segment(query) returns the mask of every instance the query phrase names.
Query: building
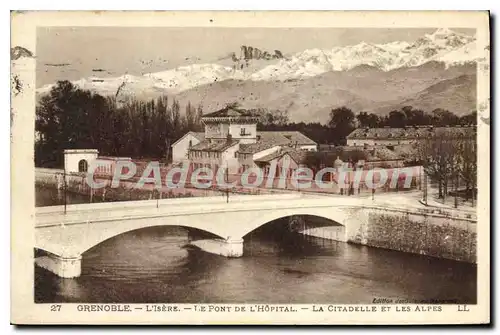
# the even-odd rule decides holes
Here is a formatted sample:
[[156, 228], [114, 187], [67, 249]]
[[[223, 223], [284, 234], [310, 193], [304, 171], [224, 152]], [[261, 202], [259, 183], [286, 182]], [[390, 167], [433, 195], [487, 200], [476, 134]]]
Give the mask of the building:
[[98, 157], [98, 150], [94, 149], [65, 149], [64, 152], [64, 168], [66, 172], [71, 173], [87, 172], [89, 167]]
[[96, 174], [105, 174], [110, 175], [114, 173], [117, 162], [122, 161], [131, 161], [131, 157], [120, 157], [102, 156], [98, 156], [98, 149], [66, 149], [64, 152], [64, 168], [67, 173], [85, 173], [95, 164], [95, 169], [93, 172]]
[[175, 162], [180, 162], [188, 158], [188, 152], [191, 147], [201, 142], [205, 139], [205, 132], [194, 132], [190, 131], [183, 136], [172, 144], [172, 160]]
[[304, 163], [307, 152], [306, 150], [298, 150], [293, 148], [287, 147], [283, 147], [269, 154], [260, 157], [255, 160], [254, 164], [264, 172], [264, 176], [268, 175], [272, 165], [276, 165], [276, 170], [274, 176], [279, 178], [283, 173], [286, 178], [291, 178], [293, 171], [300, 167], [305, 167]]
[[215, 112], [203, 115], [202, 119], [205, 129], [204, 134], [189, 132], [172, 145], [173, 159], [174, 163], [179, 163], [188, 159], [193, 168], [208, 167], [215, 169], [219, 167], [227, 167], [230, 173], [241, 172], [249, 168], [258, 166], [256, 160], [285, 148], [301, 151], [317, 151], [317, 145], [314, 141], [297, 131], [257, 131], [259, 116], [250, 111], [229, 105], [224, 108]]
[[465, 127], [461, 126], [449, 127], [417, 126], [412, 127], [398, 128], [383, 127], [385, 128], [360, 128], [356, 129], [347, 136], [347, 146], [385, 146], [389, 148], [393, 148], [396, 146], [411, 144], [418, 140], [436, 136], [445, 136], [453, 138], [475, 137], [475, 131], [476, 127]]

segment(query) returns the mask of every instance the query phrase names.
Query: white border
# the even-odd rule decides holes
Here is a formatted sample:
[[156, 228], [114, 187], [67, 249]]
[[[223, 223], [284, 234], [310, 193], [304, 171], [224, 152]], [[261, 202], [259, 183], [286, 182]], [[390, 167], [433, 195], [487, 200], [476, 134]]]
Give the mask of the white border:
[[[340, 9], [344, 10], [351, 9], [385, 9], [400, 10], [405, 9], [422, 10], [437, 9], [464, 10], [493, 8], [493, 14], [498, 12], [498, 2], [477, 0], [473, 1], [450, 1], [446, 3], [434, 1], [421, 0], [410, 3], [395, 1], [355, 1], [343, 2], [319, 1], [309, 0], [307, 4], [307, 9], [325, 10], [330, 9]], [[55, 0], [42, 4], [37, 1], [20, 0], [15, 2], [16, 8], [49, 10], [54, 9], [64, 9], [71, 10], [82, 9], [86, 10], [95, 9], [112, 9], [143, 10], [164, 8], [166, 1], [145, 1], [125, 3], [121, 2], [116, 2], [105, 4], [101, 1], [93, 0], [77, 3], [59, 0]], [[168, 9], [260, 9], [264, 10], [283, 9], [304, 9], [304, 3], [299, 3], [259, 0], [248, 1], [244, 4], [235, 4], [235, 1], [226, 1], [210, 2], [210, 7], [206, 7], [206, 2], [185, 0], [180, 3], [168, 3]], [[10, 168], [8, 164], [1, 164], [0, 169], [0, 174], [7, 177], [7, 185], [1, 189], [2, 203], [2, 208], [1, 212], [4, 217], [4, 226], [9, 226], [10, 220]], [[2, 253], [2, 269], [7, 271], [1, 278], [6, 297], [10, 295], [9, 284], [10, 252], [10, 248]], [[3, 133], [2, 151], [10, 158], [10, 141], [8, 141], [10, 131], [7, 125], [10, 123], [9, 114], [4, 112], [5, 121], [0, 128]], [[10, 309], [9, 299], [3, 299], [1, 314], [5, 317], [2, 323], [2, 333], [8, 333], [13, 332], [14, 328], [8, 325], [8, 317]], [[10, 18], [7, 10], [2, 10], [3, 15], [1, 22], [7, 26], [0, 33], [3, 40], [10, 40]], [[5, 71], [3, 78], [10, 77], [9, 59], [6, 52], [0, 56], [6, 58], [0, 71]], [[9, 110], [10, 98], [9, 91], [4, 90], [1, 97], [4, 107], [4, 111]], [[3, 235], [3, 244], [6, 249], [10, 242], [8, 228], [4, 228]], [[497, 86], [493, 86], [495, 90], [492, 96], [498, 96]], [[494, 208], [498, 208], [500, 200], [496, 199]], [[496, 37], [494, 42], [498, 47], [498, 36], [492, 35]], [[498, 238], [498, 228], [494, 240]], [[494, 185], [499, 186], [498, 179]], [[493, 64], [496, 59], [490, 60]], [[424, 327], [421, 331], [427, 331]]]

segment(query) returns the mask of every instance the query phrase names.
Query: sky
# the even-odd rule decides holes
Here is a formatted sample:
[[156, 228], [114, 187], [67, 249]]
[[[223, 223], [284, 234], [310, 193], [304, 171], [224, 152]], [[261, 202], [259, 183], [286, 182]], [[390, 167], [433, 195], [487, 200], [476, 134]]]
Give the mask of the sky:
[[[391, 29], [379, 28], [213, 28], [129, 27], [44, 27], [37, 30], [37, 47], [36, 51], [37, 67], [37, 88], [61, 80], [75, 80], [89, 76], [115, 77], [127, 74], [140, 75], [146, 73], [163, 71], [184, 65], [196, 63], [214, 63], [234, 51], [238, 56], [241, 45], [247, 45], [274, 53], [277, 48], [286, 56], [310, 48], [330, 49], [336, 46], [354, 45], [363, 41], [369, 43], [386, 43], [396, 41], [405, 41], [412, 42], [427, 33], [432, 33], [436, 29], [406, 28]], [[473, 35], [474, 29], [450, 29]], [[103, 69], [97, 73], [92, 69]]]

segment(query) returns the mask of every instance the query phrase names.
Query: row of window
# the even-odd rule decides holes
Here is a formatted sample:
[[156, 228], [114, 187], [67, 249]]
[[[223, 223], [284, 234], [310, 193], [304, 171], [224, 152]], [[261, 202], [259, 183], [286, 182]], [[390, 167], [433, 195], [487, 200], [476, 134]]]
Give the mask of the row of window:
[[[295, 170], [296, 169], [285, 169], [277, 168], [275, 172], [275, 177], [279, 177], [282, 175], [286, 177], [286, 178], [290, 178], [293, 174]], [[241, 174], [250, 169], [252, 167], [249, 165], [241, 165], [241, 167], [237, 171]], [[269, 167], [264, 167], [263, 169], [262, 167], [263, 175], [264, 177], [268, 176], [270, 171]]]
[[236, 154], [238, 155], [238, 159], [243, 160], [249, 159], [253, 156], [252, 154], [244, 153], [238, 153], [240, 154]]
[[222, 153], [220, 152], [202, 151], [191, 151], [189, 155], [190, 158], [211, 158], [220, 159], [222, 155]]
[[[376, 142], [370, 145], [379, 146], [386, 146], [390, 145], [390, 144], [383, 142]], [[401, 143], [401, 141], [397, 141], [397, 146], [398, 145], [404, 144], [408, 144], [408, 142], [404, 141], [406, 142]], [[396, 141], [390, 141], [389, 143], [393, 144], [391, 145], [396, 145], [395, 143]], [[352, 142], [352, 146], [356, 146], [357, 145], [356, 142]], [[361, 142], [360, 144], [358, 141], [359, 145], [364, 145], [365, 143], [366, 142]]]
[[204, 168], [208, 168], [216, 170], [218, 169], [218, 164], [213, 164], [204, 163], [206, 164], [200, 163], [192, 163], [192, 167], [195, 171], [195, 169]]

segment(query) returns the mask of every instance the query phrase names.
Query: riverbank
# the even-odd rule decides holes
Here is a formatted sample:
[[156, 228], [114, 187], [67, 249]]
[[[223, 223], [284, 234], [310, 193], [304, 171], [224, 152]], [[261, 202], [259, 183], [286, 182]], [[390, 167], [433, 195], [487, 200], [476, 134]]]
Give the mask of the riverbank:
[[379, 210], [368, 213], [368, 224], [360, 226], [356, 232], [348, 238], [348, 242], [368, 246], [446, 259], [470, 263], [477, 263], [477, 242], [476, 223], [472, 220], [453, 218], [444, 216], [418, 213], [396, 213], [389, 210]]
[[[343, 227], [309, 227], [303, 234], [339, 241], [423, 255], [472, 263], [476, 263], [476, 240], [477, 240], [475, 215], [453, 209], [426, 207], [410, 197], [398, 196], [394, 195], [377, 196], [376, 209], [370, 210], [368, 215], [362, 208], [352, 213], [349, 218], [351, 227], [348, 234], [343, 232]], [[124, 183], [119, 188], [112, 188], [108, 187], [93, 191], [86, 183], [84, 175], [67, 175], [67, 189], [71, 192], [88, 197], [86, 202], [144, 200], [201, 196], [224, 196], [223, 192], [215, 190], [185, 189], [167, 189], [158, 191], [152, 187], [144, 189], [138, 189]], [[55, 174], [51, 171], [37, 171], [36, 186], [51, 187], [61, 187], [61, 175]], [[408, 210], [398, 210], [393, 207], [395, 203], [402, 205]]]

